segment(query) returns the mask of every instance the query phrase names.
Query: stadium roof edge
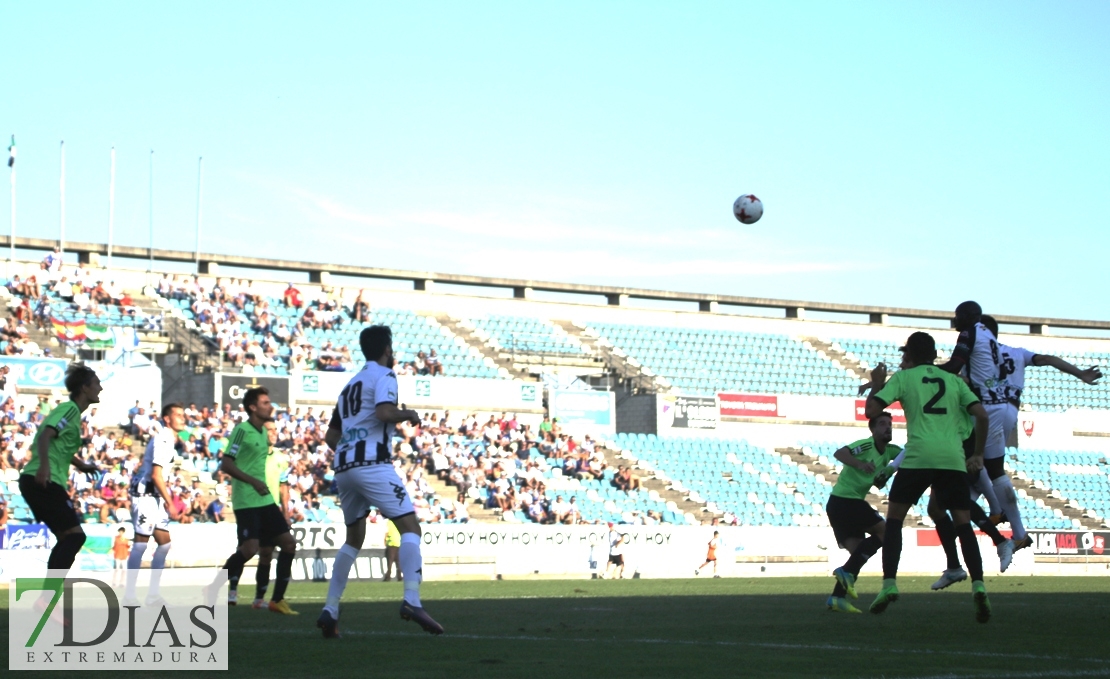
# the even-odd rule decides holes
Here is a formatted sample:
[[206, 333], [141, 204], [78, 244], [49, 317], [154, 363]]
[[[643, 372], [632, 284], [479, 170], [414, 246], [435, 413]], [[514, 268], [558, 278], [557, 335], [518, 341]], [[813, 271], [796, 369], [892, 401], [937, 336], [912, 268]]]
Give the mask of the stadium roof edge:
[[[515, 298], [528, 298], [533, 291], [602, 296], [609, 305], [620, 306], [627, 298], [695, 303], [702, 312], [715, 312], [720, 305], [743, 307], [783, 309], [786, 318], [803, 318], [806, 309], [817, 312], [864, 315], [874, 324], [886, 324], [888, 317], [914, 318], [947, 321], [952, 318], [953, 312], [907, 308], [749, 297], [569, 283], [391, 269], [326, 263], [316, 263], [208, 253], [129, 246], [113, 245], [112, 254], [120, 257], [179, 262], [199, 262], [201, 274], [218, 273], [213, 264], [247, 268], [307, 273], [313, 283], [327, 282], [331, 274], [373, 279], [410, 280], [418, 290], [429, 290], [434, 283], [493, 288], [512, 289]], [[1110, 330], [1110, 321], [1047, 318], [995, 314], [999, 324], [1025, 326], [1031, 334], [1042, 334], [1047, 327], [1095, 330]], [[107, 256], [107, 244], [67, 242], [64, 250], [77, 253], [81, 262], [88, 262], [92, 255]], [[51, 239], [16, 237], [15, 246], [22, 249], [49, 251], [60, 243]], [[0, 246], [10, 247], [10, 236], [0, 236]]]

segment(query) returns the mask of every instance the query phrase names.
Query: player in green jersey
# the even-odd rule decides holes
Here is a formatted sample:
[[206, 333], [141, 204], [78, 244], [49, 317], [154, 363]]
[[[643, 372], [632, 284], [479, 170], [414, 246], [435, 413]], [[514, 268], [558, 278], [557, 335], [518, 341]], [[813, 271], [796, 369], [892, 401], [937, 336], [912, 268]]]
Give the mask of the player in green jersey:
[[[290, 523], [288, 474], [289, 466], [289, 456], [282, 450], [275, 447], [278, 439], [276, 422], [269, 420], [265, 425], [270, 448], [266, 466], [266, 483], [271, 495], [278, 499], [279, 506], [286, 521]], [[258, 609], [267, 608], [265, 597], [268, 588], [274, 545], [271, 540], [260, 540], [260, 545], [256, 570], [256, 595], [251, 608]]]
[[[864, 412], [873, 418], [893, 402], [900, 401], [906, 416], [908, 437], [904, 459], [891, 487], [883, 544], [884, 585], [869, 610], [878, 615], [899, 598], [896, 580], [902, 545], [902, 529], [907, 512], [931, 486], [933, 495], [952, 513], [966, 564], [973, 580], [972, 587], [977, 621], [988, 622], [991, 611], [983, 581], [983, 566], [977, 540], [970, 522], [970, 499], [965, 478], [966, 472], [977, 472], [983, 466], [983, 450], [989, 419], [985, 409], [964, 381], [934, 365], [937, 356], [934, 339], [925, 332], [914, 332], [901, 349], [903, 356], [900, 370], [887, 381], [886, 368], [880, 364], [872, 373], [872, 390]], [[965, 411], [975, 419], [975, 447], [971, 457], [965, 457], [963, 443], [966, 433]]]
[[[235, 427], [229, 438], [229, 445], [222, 458], [220, 470], [232, 477], [232, 505], [236, 519], [239, 547], [228, 559], [224, 566], [227, 571], [230, 588], [228, 603], [234, 606], [237, 602], [237, 586], [246, 562], [258, 553], [261, 541], [271, 542], [281, 549], [277, 562], [275, 589], [269, 607], [272, 612], [288, 615], [298, 615], [284, 600], [284, 595], [291, 577], [296, 545], [288, 524], [266, 482], [266, 467], [271, 445], [264, 425], [272, 419], [274, 408], [267, 390], [262, 387], [247, 389], [241, 401], [248, 414], [248, 419]], [[212, 602], [221, 584], [219, 577], [207, 588], [206, 597]]]
[[889, 412], [883, 411], [869, 421], [871, 437], [854, 442], [837, 450], [834, 456], [843, 466], [825, 509], [838, 545], [852, 554], [845, 564], [834, 571], [836, 586], [826, 603], [829, 611], [860, 613], [845, 597], [858, 598], [855, 588], [855, 581], [863, 565], [881, 548], [885, 525], [882, 515], [867, 502], [866, 497], [873, 485], [880, 485], [877, 480], [901, 452], [901, 448], [890, 443], [892, 436], [892, 419]]
[[80, 424], [81, 414], [92, 404], [98, 403], [102, 389], [99, 378], [93, 370], [81, 364], [73, 364], [66, 370], [65, 385], [71, 399], [54, 408], [45, 418], [38, 430], [31, 447], [31, 459], [23, 468], [18, 482], [20, 490], [36, 521], [45, 524], [54, 535], [57, 541], [48, 558], [47, 569], [69, 570], [86, 539], [68, 490], [69, 468], [71, 464], [81, 472], [96, 474], [100, 472], [95, 464], [86, 462], [76, 455], [82, 444]]

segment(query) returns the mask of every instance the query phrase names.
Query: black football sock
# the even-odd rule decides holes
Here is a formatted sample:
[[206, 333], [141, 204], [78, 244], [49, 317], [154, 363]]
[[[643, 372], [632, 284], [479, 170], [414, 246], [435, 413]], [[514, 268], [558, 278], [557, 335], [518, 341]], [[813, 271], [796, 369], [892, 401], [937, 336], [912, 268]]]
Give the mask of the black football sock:
[[82, 531], [68, 534], [59, 539], [49, 555], [47, 564], [49, 569], [67, 570], [71, 568], [76, 557], [86, 540], [86, 536]]
[[858, 545], [844, 565], [844, 569], [856, 576], [871, 557], [880, 550], [884, 542], [877, 536], [869, 536]]
[[983, 580], [983, 565], [978, 543], [973, 529], [970, 523], [965, 523], [956, 528], [964, 558], [970, 576], [973, 582]]
[[291, 579], [292, 565], [295, 555], [295, 551], [291, 550], [290, 551], [282, 550], [278, 555], [276, 571], [276, 576], [274, 593], [272, 599], [273, 602], [278, 602], [283, 600], [286, 589]]
[[971, 514], [972, 521], [986, 534], [990, 537], [996, 546], [1002, 544], [1006, 539], [998, 530], [978, 503], [972, 503]]
[[957, 532], [953, 522], [946, 511], [928, 513], [935, 523], [935, 529], [945, 553], [947, 561], [946, 569], [951, 570], [959, 569], [961, 565], [956, 543], [957, 539]]
[[228, 571], [229, 585], [230, 591], [236, 591], [240, 579], [247, 559], [243, 557], [237, 549], [226, 561], [224, 567]]
[[260, 562], [256, 570], [256, 599], [264, 599], [269, 585], [270, 565], [270, 561]]
[[896, 578], [902, 546], [902, 537], [903, 521], [897, 521], [887, 520], [882, 549], [883, 578], [887, 580]]

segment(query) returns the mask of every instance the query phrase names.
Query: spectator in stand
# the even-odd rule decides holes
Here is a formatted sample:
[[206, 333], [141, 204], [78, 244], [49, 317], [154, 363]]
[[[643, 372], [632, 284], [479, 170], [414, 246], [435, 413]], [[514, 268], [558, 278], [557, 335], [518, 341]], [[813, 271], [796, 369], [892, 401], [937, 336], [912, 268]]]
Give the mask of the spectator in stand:
[[627, 492], [631, 490], [639, 490], [641, 486], [641, 480], [631, 473], [631, 468], [622, 465], [618, 467], [618, 471], [611, 482], [613, 486], [620, 490]]
[[52, 252], [47, 255], [42, 261], [41, 266], [42, 269], [52, 274], [59, 272], [62, 268], [63, 260], [61, 250], [59, 246], [55, 246]]
[[217, 495], [207, 506], [205, 512], [208, 520], [214, 523], [219, 523], [223, 521], [222, 513], [224, 509], [224, 504], [221, 498]]
[[370, 315], [371, 309], [365, 295], [365, 290], [360, 289], [357, 297], [352, 305], [350, 316], [358, 323], [368, 323], [370, 320]]
[[288, 307], [299, 309], [303, 308], [304, 302], [301, 292], [290, 282], [283, 294], [283, 303]]
[[437, 354], [435, 348], [431, 348], [425, 360], [427, 368], [427, 374], [431, 376], [444, 375], [444, 367]]

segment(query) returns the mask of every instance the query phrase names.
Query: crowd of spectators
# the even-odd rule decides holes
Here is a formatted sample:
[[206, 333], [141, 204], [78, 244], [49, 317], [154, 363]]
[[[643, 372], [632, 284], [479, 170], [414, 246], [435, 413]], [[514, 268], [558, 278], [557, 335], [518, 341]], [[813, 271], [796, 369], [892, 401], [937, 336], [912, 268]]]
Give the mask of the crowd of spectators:
[[[202, 335], [213, 341], [232, 366], [250, 372], [259, 367], [341, 372], [358, 370], [362, 363], [355, 360], [348, 345], [330, 341], [314, 342], [308, 337], [312, 330], [337, 330], [353, 323], [358, 327], [370, 321], [370, 306], [365, 291], [360, 290], [352, 305], [344, 305], [342, 288], [323, 287], [316, 296], [308, 296], [290, 282], [278, 300], [262, 294], [250, 280], [218, 277], [208, 288], [199, 276], [164, 274], [155, 287], [158, 294], [168, 299], [183, 300], [189, 305]], [[443, 375], [444, 369], [435, 349], [420, 351], [413, 361], [396, 365], [399, 374]], [[281, 305], [280, 313], [273, 305]]]
[[89, 321], [101, 320], [106, 324], [131, 326], [143, 330], [162, 330], [162, 318], [160, 314], [146, 314], [136, 304], [130, 293], [117, 285], [106, 270], [83, 264], [72, 266], [64, 264], [59, 248], [55, 248], [41, 263], [39, 272], [25, 277], [13, 275], [4, 286], [12, 314], [1, 333], [6, 343], [3, 353], [9, 355], [42, 356], [49, 352], [27, 339], [28, 329], [33, 325], [42, 331], [52, 331], [52, 319], [63, 314], [77, 314]]

